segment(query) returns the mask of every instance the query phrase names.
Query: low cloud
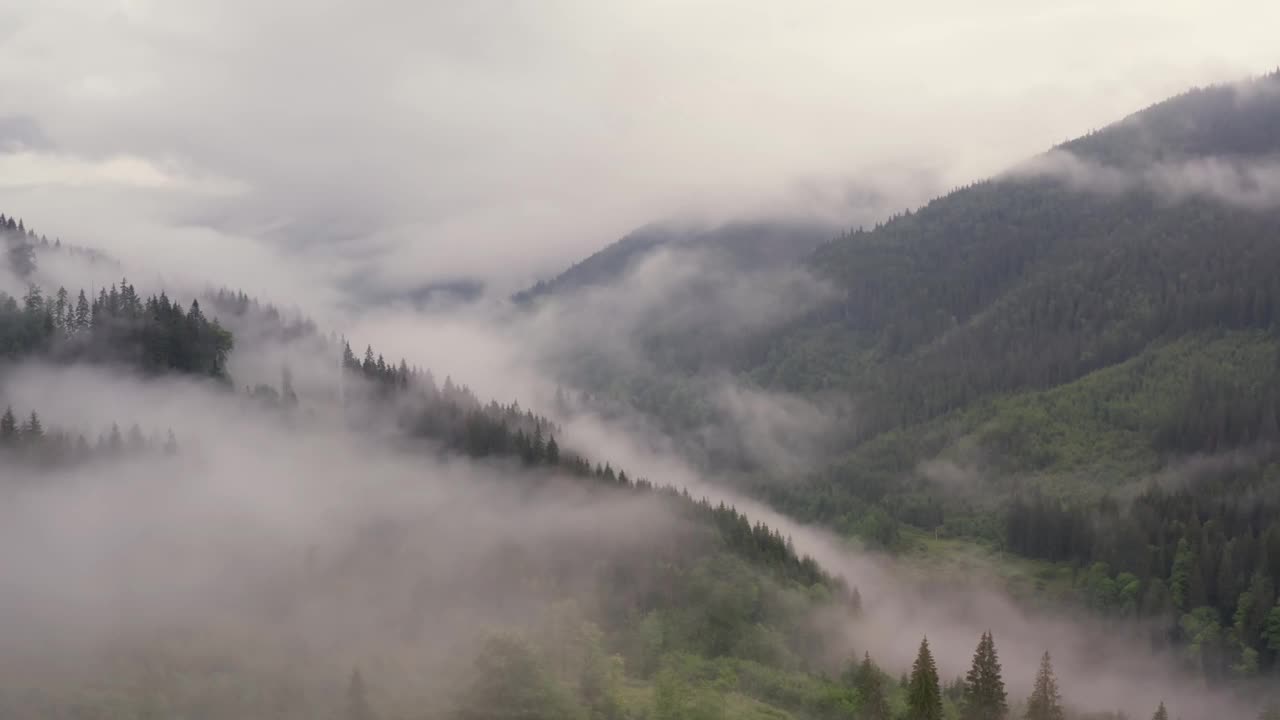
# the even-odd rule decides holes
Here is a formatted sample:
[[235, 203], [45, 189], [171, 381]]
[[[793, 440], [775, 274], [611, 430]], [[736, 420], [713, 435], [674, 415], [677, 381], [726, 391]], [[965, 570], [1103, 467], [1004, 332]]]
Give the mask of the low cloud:
[[236, 195], [247, 191], [246, 185], [226, 179], [188, 175], [175, 167], [167, 168], [141, 157], [129, 155], [117, 155], [94, 161], [74, 156], [24, 150], [18, 152], [0, 153], [0, 187], [8, 189], [36, 186], [53, 186], [116, 185], [144, 189], [177, 190], [194, 193], [217, 195]]
[[920, 463], [917, 467], [917, 473], [924, 478], [947, 492], [962, 495], [972, 495], [982, 490], [982, 485], [985, 475], [981, 468], [971, 465], [958, 463], [950, 459], [935, 458]]
[[1280, 160], [1273, 159], [1212, 157], [1191, 159], [1178, 162], [1162, 162], [1140, 169], [1121, 168], [1107, 165], [1060, 150], [1053, 150], [1017, 167], [1004, 176], [1015, 178], [1049, 178], [1061, 181], [1073, 190], [1112, 195], [1133, 191], [1149, 192], [1173, 202], [1194, 198], [1205, 198], [1252, 210], [1264, 210], [1280, 206]]
[[[40, 410], [46, 426], [91, 433], [111, 422], [175, 430], [181, 449], [177, 456], [101, 462], [53, 472], [7, 467], [0, 490], [0, 563], [5, 569], [0, 604], [0, 627], [7, 638], [0, 659], [7, 682], [43, 686], [61, 679], [97, 685], [126, 668], [105, 662], [113, 653], [182, 663], [203, 656], [278, 673], [291, 666], [307, 680], [330, 679], [336, 688], [353, 664], [376, 669], [396, 692], [430, 700], [488, 627], [528, 623], [551, 602], [569, 595], [587, 605], [597, 590], [597, 565], [657, 551], [692, 528], [651, 495], [591, 491], [574, 482], [513, 485], [507, 465], [441, 461], [432, 453], [404, 453], [383, 445], [375, 435], [353, 434], [324, 413], [287, 421], [228, 393], [178, 379], [148, 382], [90, 369], [25, 366], [4, 376], [0, 402]], [[538, 581], [553, 574], [558, 580], [550, 586]]]

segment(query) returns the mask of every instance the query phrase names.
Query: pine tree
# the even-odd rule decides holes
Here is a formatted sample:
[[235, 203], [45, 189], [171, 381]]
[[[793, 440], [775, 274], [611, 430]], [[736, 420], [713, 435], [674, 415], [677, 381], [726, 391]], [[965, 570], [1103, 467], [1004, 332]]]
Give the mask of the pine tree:
[[348, 684], [346, 695], [346, 704], [344, 720], [372, 720], [376, 717], [368, 701], [366, 685], [358, 668], [353, 671]]
[[146, 440], [138, 424], [134, 423], [129, 429], [126, 442], [126, 446], [129, 452], [134, 453], [139, 453], [146, 448]]
[[33, 247], [24, 239], [19, 237], [9, 237], [8, 241], [7, 256], [9, 266], [13, 273], [20, 278], [27, 278], [36, 270]]
[[11, 407], [7, 407], [3, 415], [0, 415], [0, 444], [9, 445], [16, 443], [18, 435], [18, 428], [15, 416]]
[[76, 302], [74, 321], [74, 326], [77, 331], [87, 329], [91, 323], [91, 308], [83, 289], [81, 289]]
[[545, 458], [546, 446], [543, 438], [541, 426], [536, 424], [534, 433], [531, 439], [530, 450], [530, 462], [535, 463], [541, 463]]
[[1161, 702], [1157, 710], [1153, 716], [1152, 720], [1168, 720], [1168, 714], [1165, 706], [1163, 702]]
[[908, 692], [907, 701], [908, 705], [907, 720], [942, 720], [942, 703], [941, 692], [935, 663], [928, 646], [927, 638], [923, 639], [908, 682]]
[[868, 720], [888, 720], [892, 717], [885, 691], [883, 674], [871, 659], [867, 652], [854, 673], [854, 684], [859, 694], [861, 701], [859, 717]]
[[298, 398], [293, 386], [291, 370], [286, 366], [282, 370], [282, 387], [281, 391], [283, 403], [286, 408], [292, 408], [297, 406], [298, 402]]
[[39, 440], [44, 434], [42, 424], [36, 412], [33, 410], [23, 427], [21, 433], [25, 441]]
[[964, 683], [962, 720], [1003, 720], [1008, 714], [1007, 696], [996, 651], [990, 631], [983, 634], [974, 656], [972, 666], [965, 678]]
[[62, 330], [64, 324], [64, 320], [67, 314], [69, 302], [69, 297], [65, 287], [59, 287], [54, 304], [55, 326]]
[[1032, 694], [1028, 701], [1027, 711], [1025, 716], [1026, 720], [1063, 720], [1064, 713], [1060, 703], [1060, 696], [1052, 668], [1050, 655], [1047, 651], [1042, 658]]

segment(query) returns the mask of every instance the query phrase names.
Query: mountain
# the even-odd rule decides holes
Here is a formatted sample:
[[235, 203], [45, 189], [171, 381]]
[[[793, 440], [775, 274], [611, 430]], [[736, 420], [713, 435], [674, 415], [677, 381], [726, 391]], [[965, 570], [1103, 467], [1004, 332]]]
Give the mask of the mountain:
[[[966, 608], [917, 621], [908, 602], [885, 627], [864, 621], [860, 592], [796, 550], [791, 539], [734, 509], [616, 468], [594, 448], [564, 446], [557, 423], [526, 408], [483, 401], [461, 384], [335, 337], [234, 290], [172, 301], [163, 287], [140, 291], [125, 280], [97, 293], [29, 286], [20, 299], [0, 293], [0, 489], [7, 592], [0, 605], [9, 635], [0, 662], [0, 717], [406, 718], [756, 718], [955, 717], [977, 696], [1004, 708], [1003, 680], [987, 633], [970, 674], [982, 684], [942, 683], [926, 640], [908, 679], [848, 659], [848, 649], [884, 636], [917, 635], [917, 622], [962, 624]], [[647, 228], [519, 298], [566, 301], [575, 322], [601, 312], [582, 337], [604, 348], [564, 371], [589, 402], [614, 400], [652, 414], [689, 446], [710, 445], [709, 425], [757, 424], [700, 460], [785, 511], [898, 553], [985, 550], [1019, 570], [1035, 601], [1057, 591], [1113, 633], [1176, 649], [1169, 690], [1184, 670], [1214, 686], [1262, 688], [1280, 667], [1280, 303], [1280, 218], [1272, 195], [1280, 74], [1246, 84], [1188, 93], [872, 228], [837, 236], [805, 223], [748, 223], [695, 232]], [[35, 279], [42, 253], [65, 250], [2, 217], [6, 267], [22, 280]], [[797, 450], [778, 442], [779, 417], [829, 412], [824, 442]], [[642, 312], [626, 318], [605, 295], [643, 265], [658, 279]], [[87, 418], [151, 409], [176, 428], [111, 427], [91, 445]], [[1047, 652], [1037, 682], [1040, 714], [1062, 718]], [[1095, 665], [1110, 660], [1046, 620], [1044, 634]], [[772, 454], [813, 455], [803, 469], [780, 473], [751, 453], [753, 442]], [[1125, 681], [1156, 674], [1127, 661], [1110, 667]], [[930, 608], [956, 603], [934, 577]], [[1022, 632], [1039, 638], [1043, 615], [1028, 615]], [[41, 402], [69, 427], [46, 426]], [[879, 610], [903, 600], [885, 586]]]
[[[467, 387], [367, 349], [359, 360], [348, 343], [323, 335], [312, 322], [225, 289], [188, 301], [171, 301], [163, 288], [146, 295], [124, 280], [96, 293], [31, 286], [21, 300], [0, 292], [0, 481], [7, 520], [23, 514], [22, 528], [6, 522], [6, 539], [35, 531], [51, 505], [95, 497], [94, 548], [151, 527], [119, 566], [102, 559], [100, 586], [117, 587], [129, 573], [141, 572], [140, 590], [99, 637], [75, 603], [47, 602], [27, 635], [38, 636], [47, 619], [77, 618], [75, 629], [59, 623], [59, 642], [20, 656], [0, 653], [0, 665], [24, 667], [0, 680], [0, 717], [369, 717], [376, 705], [389, 717], [488, 717], [511, 711], [503, 699], [513, 697], [530, 717], [615, 717], [647, 712], [656, 701], [682, 707], [731, 705], [747, 716], [833, 718], [859, 701], [851, 683], [817, 672], [841, 651], [813, 620], [857, 617], [858, 591], [797, 553], [789, 539], [734, 509], [638, 476], [559, 442], [555, 423], [520, 406], [481, 402]], [[340, 496], [351, 515], [317, 524], [304, 559], [269, 535], [248, 542], [243, 528], [207, 527], [207, 513], [233, 496], [261, 510], [264, 497], [284, 492], [291, 519], [308, 513], [308, 494], [354, 468]], [[169, 607], [175, 588], [146, 571], [152, 550], [163, 555], [200, 531], [253, 551], [253, 566], [280, 561], [278, 580], [261, 578], [230, 554], [214, 553], [217, 571], [192, 570], [195, 577], [217, 576], [214, 593], [227, 589], [234, 612]], [[46, 253], [72, 251], [58, 244], [33, 251], [34, 234], [4, 218], [2, 239], [29, 276]], [[6, 620], [46, 586], [74, 569], [7, 577], [13, 592], [0, 606]], [[281, 362], [279, 384], [234, 374], [235, 357], [259, 353]], [[65, 428], [50, 424], [43, 407], [14, 407], [13, 397], [50, 372], [57, 387], [33, 395], [56, 409]], [[190, 402], [169, 431], [135, 423], [139, 402], [171, 409]], [[403, 650], [400, 660], [446, 674], [448, 683], [404, 677], [384, 659]], [[261, 458], [228, 439], [247, 428], [249, 435], [273, 438]], [[348, 470], [309, 461], [317, 441], [344, 448], [331, 458]], [[84, 431], [91, 410], [121, 413], [120, 423]], [[367, 506], [408, 474], [391, 506], [372, 513]], [[189, 494], [218, 493], [220, 501], [196, 500], [196, 516], [180, 521]], [[600, 513], [626, 517], [626, 532], [597, 525]], [[130, 500], [139, 487], [165, 494], [164, 503]], [[345, 677], [362, 652], [333, 642], [364, 647], [373, 661]], [[59, 553], [78, 544], [56, 521]], [[164, 619], [148, 618], [140, 606], [165, 606]], [[102, 639], [98, 650], [75, 651], [89, 637]], [[119, 401], [103, 402], [117, 383], [125, 388]], [[495, 520], [500, 526], [469, 532], [472, 523]], [[448, 507], [459, 523], [432, 517]], [[334, 525], [356, 521], [353, 538]], [[544, 529], [531, 519], [540, 512], [551, 518]], [[292, 485], [298, 473], [312, 474], [304, 486]], [[247, 474], [256, 490], [235, 484]], [[340, 629], [359, 623], [354, 639]]]
[[[873, 229], [849, 233], [820, 247], [809, 260], [812, 270], [837, 286], [844, 296], [765, 342], [771, 357], [750, 370], [763, 384], [795, 390], [852, 391], [874, 406], [871, 433], [927, 421], [1001, 395], [1060, 387], [1175, 342], [1217, 333], [1272, 333], [1280, 319], [1280, 282], [1270, 270], [1280, 259], [1280, 188], [1272, 180], [1280, 170], [1280, 76], [1271, 75], [1243, 85], [1193, 90], [1058, 148], [1005, 175], [951, 193]], [[1224, 433], [1200, 433], [1180, 441], [1161, 434], [1163, 424], [1176, 424], [1192, 410], [1176, 404], [1164, 418], [1148, 418], [1151, 444], [1181, 451], [1212, 450], [1253, 441], [1270, 426], [1279, 396], [1269, 395]], [[1239, 383], [1263, 382], [1274, 369], [1265, 362]], [[815, 363], [805, 350], [816, 342], [828, 350]]]
[[[1241, 83], [1192, 90], [1057, 147], [1000, 175], [962, 188], [872, 227], [842, 234], [814, 249], [805, 266], [835, 292], [818, 304], [720, 348], [721, 368], [753, 387], [827, 402], [844, 401], [855, 411], [837, 419], [819, 468], [783, 483], [761, 468], [741, 481], [787, 513], [896, 547], [916, 529], [1080, 568], [1098, 564], [1096, 576], [1075, 575], [1070, 593], [1106, 613], [1166, 618], [1171, 636], [1190, 643], [1203, 633], [1223, 633], [1214, 643], [1194, 645], [1195, 661], [1221, 677], [1234, 665], [1276, 667], [1280, 651], [1263, 638], [1280, 574], [1280, 318], [1280, 72]], [[647, 407], [674, 435], [697, 438], [700, 426], [685, 419], [688, 396], [668, 395]], [[671, 364], [647, 372], [642, 383], [669, 388], [673, 377], [689, 377], [686, 366]], [[625, 386], [632, 397], [649, 394], [615, 378], [589, 391]], [[1206, 579], [1188, 587], [1188, 569]]]
[[[30, 287], [21, 301], [0, 293], [0, 476], [7, 588], [0, 617], [23, 613], [0, 656], [0, 717], [90, 717], [454, 718], [541, 718], [723, 717], [825, 719], [881, 717], [929, 692], [935, 709], [955, 715], [966, 697], [962, 683], [940, 684], [935, 671], [896, 678], [863, 653], [852, 663], [848, 643], [869, 627], [859, 591], [797, 551], [790, 538], [728, 506], [625, 472], [585, 448], [561, 446], [556, 423], [516, 404], [486, 403], [449, 377], [439, 384], [429, 372], [323, 334], [312, 321], [227, 289], [173, 302], [162, 287], [146, 294], [124, 280], [96, 294]], [[176, 423], [162, 443], [152, 428], [114, 424], [94, 443], [84, 436], [85, 418], [150, 411]], [[278, 385], [256, 376], [238, 359], [257, 355], [279, 363]], [[51, 405], [68, 429], [53, 426], [30, 404], [14, 408], [14, 397]], [[64, 587], [83, 588], [86, 556], [94, 584], [90, 601]], [[37, 252], [15, 251], [26, 262], [68, 250], [56, 245]], [[15, 232], [5, 240], [26, 247], [33, 236]], [[1001, 682], [990, 655], [984, 677]], [[25, 543], [42, 548], [35, 563]]]
[[831, 237], [835, 231], [832, 225], [815, 221], [765, 219], [728, 223], [708, 229], [696, 229], [669, 223], [651, 224], [636, 230], [557, 275], [516, 294], [513, 299], [519, 303], [527, 303], [543, 297], [616, 282], [639, 263], [660, 250], [688, 250], [707, 254], [726, 266], [746, 271], [797, 262], [808, 256], [817, 246]]

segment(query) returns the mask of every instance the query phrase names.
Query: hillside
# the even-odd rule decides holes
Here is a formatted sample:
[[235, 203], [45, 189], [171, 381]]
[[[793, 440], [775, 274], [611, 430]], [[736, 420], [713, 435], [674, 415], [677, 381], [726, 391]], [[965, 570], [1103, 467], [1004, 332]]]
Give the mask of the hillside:
[[[852, 231], [823, 244], [806, 260], [811, 273], [835, 289], [833, 297], [768, 328], [717, 346], [719, 367], [755, 387], [856, 409], [834, 418], [818, 468], [795, 482], [778, 482], [766, 468], [748, 466], [743, 482], [782, 510], [891, 547], [902, 541], [898, 524], [987, 543], [1080, 568], [1099, 562], [1109, 583], [1134, 578], [1134, 612], [1157, 616], [1175, 610], [1170, 634], [1195, 645], [1196, 662], [1222, 676], [1234, 667], [1273, 667], [1280, 651], [1261, 638], [1280, 578], [1280, 482], [1275, 447], [1280, 437], [1280, 164], [1280, 72], [1241, 84], [1192, 90], [1069, 142], [996, 177], [961, 188], [872, 228]], [[587, 389], [649, 398], [648, 388], [691, 386], [708, 369], [669, 364], [637, 381], [623, 371]], [[687, 412], [699, 399], [697, 389], [640, 405], [676, 436], [697, 439], [706, 416]], [[1189, 590], [1180, 579], [1190, 552], [1203, 567], [1204, 586]], [[1206, 624], [1225, 635], [1209, 650], [1197, 643]], [[1134, 541], [1151, 552], [1121, 550]], [[1043, 534], [1031, 541], [1023, 527]]]
[[733, 222], [708, 229], [691, 229], [672, 224], [653, 224], [636, 230], [553, 277], [516, 294], [513, 299], [520, 304], [543, 298], [617, 282], [630, 270], [660, 250], [689, 251], [710, 256], [718, 263], [743, 271], [775, 267], [803, 260], [820, 244], [833, 236], [833, 227], [825, 223], [799, 220], [761, 220]]
[[[31, 286], [21, 300], [0, 292], [0, 485], [10, 529], [23, 509], [99, 493], [125, 504], [140, 484], [167, 497], [101, 529], [96, 545], [133, 525], [151, 528], [147, 548], [182, 546], [189, 531], [172, 527], [191, 493], [235, 493], [233, 476], [247, 473], [288, 493], [296, 472], [320, 483], [333, 470], [309, 464], [312, 437], [343, 448], [332, 461], [379, 467], [373, 482], [339, 489], [345, 505], [364, 506], [406, 474], [416, 481], [405, 498], [447, 497], [463, 526], [421, 522], [439, 509], [358, 514], [356, 536], [322, 540], [302, 559], [260, 536], [253, 554], [279, 562], [276, 581], [250, 580], [229, 564], [209, 574], [230, 587], [237, 612], [215, 621], [210, 609], [154, 622], [127, 605], [99, 649], [75, 654], [78, 635], [53, 648], [32, 647], [23, 662], [1, 654], [0, 715], [7, 717], [145, 717], [154, 712], [215, 718], [331, 716], [327, 708], [356, 704], [398, 718], [494, 712], [504, 694], [548, 693], [542, 713], [610, 717], [647, 712], [653, 693], [678, 693], [677, 706], [727, 703], [766, 716], [835, 717], [860, 701], [852, 686], [816, 674], [840, 650], [822, 638], [815, 614], [851, 618], [858, 612], [857, 592], [798, 553], [784, 536], [730, 508], [627, 473], [578, 449], [559, 446], [555, 423], [515, 404], [484, 403], [464, 386], [367, 349], [359, 360], [350, 345], [324, 337], [307, 319], [292, 318], [239, 292], [220, 291], [198, 300], [172, 302], [163, 290], [145, 296], [124, 280], [96, 294]], [[166, 406], [190, 391], [200, 399], [173, 428], [137, 421], [153, 409], [127, 401], [89, 409], [61, 389], [34, 392], [37, 401], [62, 409], [55, 426], [42, 406], [13, 406], [42, 372], [100, 396], [119, 384]], [[340, 376], [296, 374], [285, 363], [276, 384], [232, 375], [228, 359], [267, 350], [303, 365], [316, 356], [342, 357]], [[271, 439], [275, 458], [236, 469], [235, 425]], [[29, 276], [44, 252], [60, 252], [15, 225], [4, 237]], [[460, 555], [447, 538], [491, 513], [508, 529], [470, 540], [474, 547]], [[327, 624], [359, 617], [367, 621], [355, 649], [316, 651], [338, 636]], [[17, 611], [26, 595], [63, 572], [11, 578], [20, 594], [0, 603], [0, 614]], [[164, 604], [174, 589], [145, 571], [135, 604]], [[401, 661], [450, 679], [406, 683], [384, 660], [399, 655]], [[623, 512], [638, 527], [626, 533], [610, 532], [580, 519]], [[120, 580], [146, 566], [151, 549], [131, 550]], [[62, 622], [75, 610], [50, 601], [31, 631], [37, 637], [46, 613]], [[452, 632], [451, 657], [439, 658], [426, 641], [446, 631]], [[560, 518], [546, 532], [529, 525], [531, 514], [552, 512]], [[100, 410], [117, 413], [109, 427], [84, 426]], [[242, 532], [204, 528], [229, 547]], [[306, 627], [318, 604], [325, 606], [326, 627]], [[292, 514], [309, 512], [306, 495], [292, 495]], [[465, 465], [467, 483], [447, 479]], [[256, 505], [266, 500], [260, 491], [243, 499]], [[728, 673], [742, 674], [742, 685], [721, 679]], [[462, 556], [463, 570], [442, 570]]]
[[[797, 551], [790, 538], [729, 507], [618, 469], [586, 448], [561, 446], [557, 423], [520, 406], [485, 402], [450, 377], [439, 383], [431, 372], [321, 333], [313, 322], [228, 289], [174, 302], [163, 289], [146, 295], [125, 279], [96, 294], [29, 287], [21, 302], [0, 292], [0, 527], [12, 594], [0, 601], [0, 616], [22, 611], [25, 621], [0, 659], [0, 714], [13, 718], [189, 716], [211, 718], [485, 718], [509, 716], [514, 705], [528, 718], [889, 718], [905, 711], [922, 686], [949, 717], [971, 700], [960, 680], [940, 681], [924, 643], [911, 676], [896, 677], [851, 648], [872, 625], [857, 589]], [[99, 598], [86, 610], [74, 592], [85, 557], [92, 557]], [[237, 373], [256, 352], [284, 362], [275, 379]], [[34, 263], [51, 252], [72, 252], [58, 243], [16, 253]], [[64, 520], [68, 505], [87, 512], [85, 533]], [[19, 537], [47, 549], [33, 566]], [[34, 236], [14, 231], [5, 240], [29, 246]], [[1018, 642], [1041, 643], [1034, 631]], [[986, 635], [979, 652], [994, 652]]]

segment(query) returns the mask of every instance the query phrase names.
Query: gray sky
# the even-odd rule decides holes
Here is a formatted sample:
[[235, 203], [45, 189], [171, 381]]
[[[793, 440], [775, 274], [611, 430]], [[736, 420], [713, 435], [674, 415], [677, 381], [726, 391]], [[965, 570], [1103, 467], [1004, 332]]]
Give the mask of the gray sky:
[[[791, 210], [844, 218], [849, 188], [882, 186], [894, 204], [998, 171], [1012, 162], [1193, 85], [1263, 73], [1280, 64], [1274, 41], [1280, 3], [1087, 0], [1082, 2], [756, 2], [717, 0], [431, 2], [328, 0], [0, 0], [0, 211], [24, 215], [38, 228], [153, 262], [170, 271], [185, 264], [259, 292], [276, 283], [287, 291], [357, 269], [390, 286], [457, 274], [480, 274], [512, 285], [553, 270], [651, 219], [688, 214], [710, 218]], [[241, 267], [246, 261], [272, 267], [259, 276]]]

